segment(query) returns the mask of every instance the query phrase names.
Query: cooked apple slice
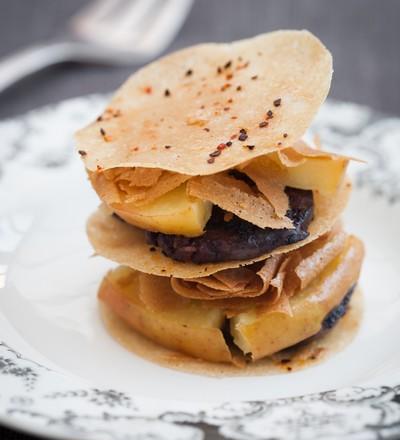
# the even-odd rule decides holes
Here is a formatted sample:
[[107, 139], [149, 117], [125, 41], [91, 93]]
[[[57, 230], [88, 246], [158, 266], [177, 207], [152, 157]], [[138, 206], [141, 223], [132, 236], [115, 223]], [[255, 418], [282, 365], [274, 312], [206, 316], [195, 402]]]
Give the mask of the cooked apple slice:
[[218, 308], [206, 306], [198, 301], [188, 300], [175, 294], [171, 289], [168, 277], [159, 277], [143, 274], [125, 267], [120, 267], [107, 274], [102, 283], [99, 290], [99, 299], [105, 303], [109, 308], [138, 332], [159, 344], [165, 347], [199, 358], [214, 362], [231, 362], [231, 354], [221, 331], [225, 318], [224, 313]]
[[[277, 153], [271, 154], [257, 159], [249, 164], [248, 168], [252, 168], [266, 175], [266, 178], [270, 177], [274, 180], [278, 181], [286, 186], [302, 189], [317, 190], [323, 193], [334, 193], [343, 181], [348, 162], [348, 158], [337, 156], [325, 157], [304, 157], [298, 165], [287, 167], [282, 164]], [[245, 167], [244, 172], [247, 172]]]
[[322, 322], [327, 314], [340, 303], [350, 287], [358, 280], [363, 254], [363, 244], [356, 238], [351, 236], [343, 252], [331, 262], [311, 284], [290, 299], [290, 303], [292, 311], [292, 316], [278, 312], [259, 311], [261, 309], [255, 309], [242, 313], [231, 319], [231, 333], [234, 339], [234, 343], [245, 353], [250, 353], [254, 361], [282, 350], [318, 333], [321, 329]]
[[183, 184], [177, 188], [149, 203], [141, 206], [136, 206], [133, 204], [113, 204], [112, 208], [114, 212], [127, 222], [146, 230], [171, 234], [178, 234], [188, 236], [198, 236], [202, 234], [206, 223], [211, 215], [212, 205], [209, 201], [204, 201], [198, 198], [187, 195], [186, 190], [186, 184]]
[[294, 167], [287, 168], [285, 173], [287, 178], [286, 185], [297, 188], [302, 189], [318, 190], [324, 193], [333, 193], [337, 190], [343, 180], [347, 166], [348, 160], [346, 159], [340, 159], [316, 158], [306, 158], [304, 162]]

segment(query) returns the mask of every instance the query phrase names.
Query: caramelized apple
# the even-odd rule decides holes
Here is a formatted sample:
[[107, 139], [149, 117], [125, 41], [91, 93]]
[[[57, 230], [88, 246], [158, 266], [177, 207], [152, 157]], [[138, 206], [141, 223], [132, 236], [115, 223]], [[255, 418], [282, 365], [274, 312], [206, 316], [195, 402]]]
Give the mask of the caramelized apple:
[[176, 295], [170, 288], [169, 278], [146, 275], [124, 267], [119, 267], [104, 278], [99, 290], [99, 299], [105, 303], [109, 308], [138, 332], [161, 345], [170, 349], [188, 354], [194, 357], [214, 362], [231, 362], [231, 354], [221, 331], [225, 318], [224, 313], [220, 309], [202, 304], [198, 301], [188, 300]]
[[318, 333], [325, 317], [332, 309], [340, 303], [350, 287], [357, 281], [363, 256], [363, 244], [354, 237], [350, 237], [345, 250], [325, 268], [323, 272], [307, 287], [293, 296], [290, 300], [292, 315], [265, 310], [255, 309], [242, 313], [231, 319], [231, 333], [234, 339], [234, 343], [245, 353], [250, 353], [253, 361], [282, 350]]
[[186, 194], [186, 184], [183, 184], [177, 188], [149, 203], [141, 206], [136, 206], [132, 204], [113, 204], [113, 209], [115, 213], [129, 223], [149, 231], [161, 232], [167, 234], [176, 234], [188, 236], [198, 236], [203, 233], [204, 227], [211, 215], [212, 205], [210, 202], [201, 200]]

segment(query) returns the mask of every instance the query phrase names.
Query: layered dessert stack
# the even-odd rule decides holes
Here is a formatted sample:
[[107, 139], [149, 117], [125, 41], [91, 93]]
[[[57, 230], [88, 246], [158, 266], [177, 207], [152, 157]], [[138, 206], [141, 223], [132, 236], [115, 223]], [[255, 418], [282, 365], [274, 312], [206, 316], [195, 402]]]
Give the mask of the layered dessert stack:
[[96, 253], [121, 265], [104, 276], [99, 291], [99, 301], [138, 333], [166, 348], [203, 360], [221, 363], [237, 363], [238, 353], [250, 363], [280, 351], [331, 327], [345, 312], [358, 279], [363, 256], [363, 245], [357, 238], [345, 232], [339, 220], [352, 187], [345, 175], [349, 158], [312, 148], [301, 139], [329, 91], [332, 72], [331, 56], [319, 40], [306, 31], [280, 31], [229, 44], [204, 44], [173, 53], [139, 70], [123, 85], [97, 120], [77, 133], [77, 144], [91, 183], [103, 203], [88, 221], [88, 236]]

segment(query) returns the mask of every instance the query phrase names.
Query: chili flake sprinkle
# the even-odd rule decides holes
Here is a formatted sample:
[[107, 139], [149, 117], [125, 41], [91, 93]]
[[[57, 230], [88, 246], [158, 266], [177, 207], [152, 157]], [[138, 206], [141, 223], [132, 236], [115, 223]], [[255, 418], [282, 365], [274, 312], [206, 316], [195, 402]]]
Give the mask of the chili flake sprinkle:
[[268, 126], [268, 122], [264, 121], [263, 121], [259, 123], [259, 127], [262, 128], [266, 127]]
[[226, 83], [221, 87], [221, 91], [224, 91], [231, 87], [231, 84], [230, 83]]
[[242, 86], [240, 85], [239, 84], [236, 88], [237, 91], [241, 91], [242, 90]]
[[251, 80], [256, 80], [258, 77], [258, 75], [253, 75], [251, 78]]
[[268, 110], [267, 115], [266, 113], [267, 119], [269, 119], [273, 118], [273, 114], [272, 110]]
[[224, 143], [222, 143], [217, 146], [217, 150], [221, 151], [225, 149], [227, 145]]
[[281, 104], [281, 98], [279, 98], [273, 101], [273, 105], [276, 107], [279, 107]]
[[96, 121], [99, 122], [103, 120], [103, 119], [102, 115], [101, 115], [97, 117]]
[[226, 62], [224, 66], [224, 69], [229, 69], [231, 67], [232, 63], [231, 59], [230, 61]]
[[214, 157], [210, 157], [207, 161], [207, 163], [211, 164], [214, 163], [215, 159]]
[[152, 252], [155, 252], [156, 250], [156, 248], [155, 247], [151, 247], [148, 249]]
[[191, 76], [193, 74], [193, 70], [192, 69], [188, 69], [185, 74], [185, 76]]
[[102, 128], [100, 128], [100, 132], [102, 136], [105, 136], [106, 134], [105, 130]]
[[239, 134], [238, 140], [243, 141], [247, 140], [248, 136], [246, 131], [245, 129], [241, 129], [240, 132], [240, 136]]
[[255, 145], [246, 145], [246, 149], [247, 148], [252, 151], [253, 149], [254, 151]]
[[229, 80], [233, 78], [233, 74], [231, 73], [230, 73], [226, 75], [226, 79]]
[[87, 152], [83, 150], [80, 150], [78, 151], [79, 155], [84, 156], [88, 155], [87, 154]]
[[286, 134], [285, 132], [283, 135], [284, 138], [287, 138], [288, 136], [287, 132]]
[[218, 74], [221, 74], [222, 72], [222, 68], [218, 66], [217, 71]]
[[221, 150], [217, 150], [219, 149], [216, 150], [209, 154], [209, 156], [214, 158], [219, 156], [221, 154]]
[[206, 126], [203, 130], [207, 132], [210, 132], [210, 129], [207, 127]]
[[169, 97], [171, 94], [170, 90], [169, 89], [165, 89], [164, 94], [165, 97]]
[[223, 110], [225, 111], [229, 111], [230, 109], [230, 107], [224, 107]]
[[171, 145], [165, 145], [164, 148], [166, 149], [170, 149], [171, 147]]
[[233, 142], [230, 141], [226, 142], [226, 146], [229, 147], [233, 146], [232, 145], [232, 143]]
[[144, 92], [147, 94], [151, 94], [152, 92], [152, 87], [148, 86], [147, 85], [144, 89]]

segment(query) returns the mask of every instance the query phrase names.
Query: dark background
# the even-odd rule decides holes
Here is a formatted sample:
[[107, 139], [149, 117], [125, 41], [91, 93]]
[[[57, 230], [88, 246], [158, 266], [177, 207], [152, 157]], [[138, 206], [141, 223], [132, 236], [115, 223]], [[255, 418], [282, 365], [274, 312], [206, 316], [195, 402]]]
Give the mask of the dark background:
[[[333, 53], [335, 73], [331, 94], [333, 98], [352, 101], [371, 106], [382, 111], [400, 115], [400, 0], [196, 0], [188, 19], [170, 50], [205, 41], [227, 41], [251, 36], [260, 33], [282, 28], [306, 28], [316, 34]], [[105, 92], [115, 89], [136, 67], [108, 67], [81, 65], [69, 63], [53, 67], [22, 82], [0, 95], [0, 118], [10, 117], [41, 105], [62, 99], [95, 92]], [[0, 58], [28, 44], [47, 39], [60, 34], [68, 17], [86, 2], [81, 0], [0, 0]], [[5, 440], [29, 438], [0, 427], [0, 438]], [[210, 431], [208, 438], [215, 438]]]
[[[331, 94], [334, 98], [365, 104], [388, 113], [400, 115], [400, 0], [197, 0], [188, 19], [170, 50], [199, 42], [210, 41], [227, 41], [281, 28], [305, 28], [315, 32], [333, 53], [335, 73]], [[136, 67], [107, 67], [70, 64], [55, 66], [20, 83], [0, 96], [0, 118], [8, 117], [50, 102], [89, 93], [110, 91], [117, 87]], [[68, 17], [86, 2], [79, 0], [0, 0], [0, 57], [33, 42], [51, 38], [62, 30]]]

